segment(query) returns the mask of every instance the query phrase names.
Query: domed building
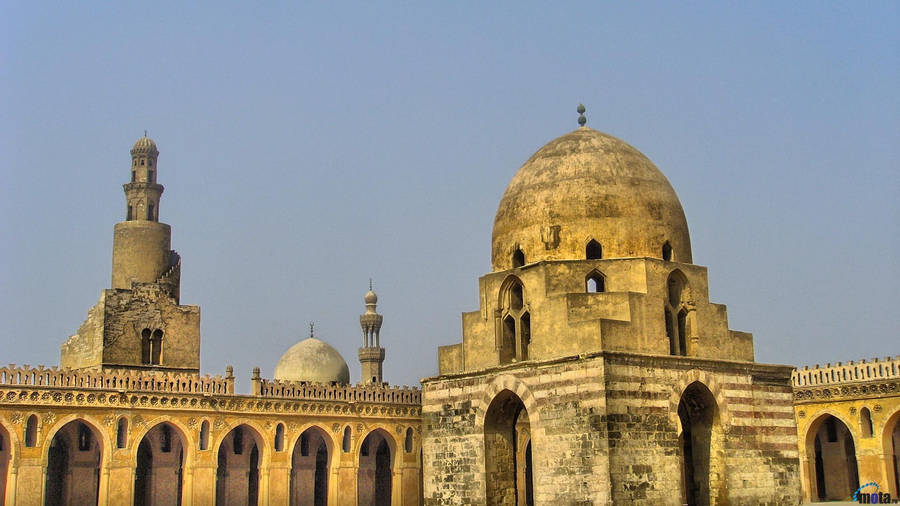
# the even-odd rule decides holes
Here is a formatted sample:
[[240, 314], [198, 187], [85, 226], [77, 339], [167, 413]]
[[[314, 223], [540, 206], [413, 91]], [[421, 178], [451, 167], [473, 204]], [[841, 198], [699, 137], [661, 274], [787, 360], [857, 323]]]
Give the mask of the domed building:
[[[706, 268], [693, 264], [688, 226], [678, 196], [662, 172], [640, 151], [615, 137], [584, 126], [583, 114], [580, 128], [546, 143], [516, 171], [501, 199], [494, 222], [492, 242], [492, 272], [479, 278], [479, 310], [462, 314], [462, 342], [438, 348], [439, 376], [423, 379], [424, 504], [472, 504], [798, 504], [799, 476], [791, 400], [791, 366], [755, 364], [751, 334], [729, 329], [725, 306], [709, 301]], [[442, 478], [454, 473], [452, 483]]]
[[281, 357], [274, 370], [274, 379], [281, 381], [293, 381], [310, 383], [333, 384], [350, 384], [350, 378], [349, 367], [339, 352], [327, 343], [314, 337], [312, 325], [311, 325], [309, 338], [303, 340], [290, 347]]

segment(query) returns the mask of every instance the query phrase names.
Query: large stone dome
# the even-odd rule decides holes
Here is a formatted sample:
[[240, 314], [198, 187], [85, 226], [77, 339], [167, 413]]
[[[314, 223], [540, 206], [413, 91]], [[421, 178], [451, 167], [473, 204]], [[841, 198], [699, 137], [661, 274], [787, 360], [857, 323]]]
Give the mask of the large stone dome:
[[494, 272], [509, 269], [522, 261], [512, 259], [520, 249], [526, 264], [546, 260], [584, 260], [588, 243], [594, 240], [600, 244], [603, 258], [648, 257], [662, 258], [666, 242], [671, 249], [664, 255], [675, 261], [692, 263], [689, 231], [681, 204], [669, 181], [646, 156], [622, 140], [587, 127], [581, 127], [546, 144], [522, 165], [509, 184], [500, 202], [494, 222], [492, 244], [492, 264]]
[[310, 337], [295, 344], [284, 353], [275, 368], [274, 375], [275, 380], [290, 381], [303, 381], [313, 383], [337, 383], [348, 384], [350, 380], [348, 365], [338, 351], [328, 344], [314, 337]]

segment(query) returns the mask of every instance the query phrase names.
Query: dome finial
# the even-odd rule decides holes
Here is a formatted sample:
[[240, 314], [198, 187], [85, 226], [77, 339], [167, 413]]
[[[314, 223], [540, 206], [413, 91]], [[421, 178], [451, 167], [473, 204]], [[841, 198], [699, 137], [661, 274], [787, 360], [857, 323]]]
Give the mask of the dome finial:
[[371, 278], [369, 278], [369, 286], [371, 292], [373, 289], [373, 279]]
[[314, 322], [310, 321], [309, 324], [310, 334], [310, 338], [313, 338], [314, 336]]
[[584, 114], [586, 110], [585, 106], [584, 105], [580, 103], [577, 108], [577, 112], [579, 113], [578, 122], [580, 126], [584, 127], [586, 123], [586, 117]]
[[144, 129], [144, 137], [148, 137], [148, 133], [146, 129]]

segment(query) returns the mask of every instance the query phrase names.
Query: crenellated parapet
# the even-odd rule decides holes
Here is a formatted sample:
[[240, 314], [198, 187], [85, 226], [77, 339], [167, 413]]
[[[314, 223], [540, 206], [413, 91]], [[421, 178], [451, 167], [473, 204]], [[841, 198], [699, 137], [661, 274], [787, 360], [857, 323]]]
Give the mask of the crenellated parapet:
[[794, 387], [863, 382], [887, 379], [900, 379], [900, 356], [891, 357], [889, 356], [882, 359], [876, 358], [869, 360], [850, 361], [846, 363], [839, 362], [833, 365], [829, 363], [824, 366], [817, 365], [812, 367], [805, 366], [801, 369], [795, 369], [792, 375], [792, 383]]
[[359, 402], [399, 405], [421, 405], [421, 393], [420, 389], [412, 387], [383, 386], [374, 384], [343, 385], [334, 385], [314, 383], [271, 380], [254, 378], [254, 392], [263, 397], [289, 399], [326, 401]]
[[819, 402], [829, 400], [848, 399], [887, 396], [894, 396], [900, 394], [900, 356], [889, 357], [881, 359], [876, 358], [869, 360], [850, 361], [846, 363], [827, 364], [824, 366], [806, 367], [794, 370], [792, 374], [792, 383], [794, 391], [795, 402]]
[[12, 364], [0, 369], [0, 386], [33, 386], [64, 389], [71, 388], [76, 389], [150, 392], [209, 394], [234, 394], [234, 379], [229, 366], [225, 376], [217, 375], [213, 376], [161, 371], [129, 370], [113, 371], [74, 369], [41, 366], [33, 367], [26, 365], [19, 367]]

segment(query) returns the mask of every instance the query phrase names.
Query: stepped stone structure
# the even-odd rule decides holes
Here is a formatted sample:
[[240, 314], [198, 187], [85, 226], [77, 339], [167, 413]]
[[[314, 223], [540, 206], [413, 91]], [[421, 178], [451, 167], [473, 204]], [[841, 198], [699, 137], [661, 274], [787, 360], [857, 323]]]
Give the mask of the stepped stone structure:
[[799, 502], [800, 476], [792, 402], [791, 367], [755, 363], [751, 334], [729, 330], [726, 308], [709, 300], [706, 268], [693, 264], [688, 228], [680, 202], [665, 176], [637, 149], [616, 138], [585, 126], [581, 127], [542, 146], [515, 174], [500, 202], [493, 227], [492, 271], [479, 280], [480, 309], [463, 315], [463, 342], [439, 348], [439, 376], [423, 379], [424, 485], [425, 505], [478, 504], [789, 504]]
[[171, 227], [158, 221], [163, 187], [157, 183], [159, 149], [146, 135], [132, 146], [125, 221], [115, 225], [111, 283], [79, 329], [62, 345], [60, 367], [0, 366], [0, 505], [314, 505], [360, 506], [689, 504], [784, 505], [813, 500], [850, 499], [857, 490], [898, 496], [900, 429], [900, 357], [799, 369], [755, 362], [752, 334], [729, 329], [726, 307], [709, 300], [707, 269], [693, 263], [688, 225], [678, 197], [662, 172], [635, 147], [588, 127], [580, 105], [579, 128], [542, 146], [516, 173], [498, 205], [492, 239], [492, 270], [478, 280], [479, 308], [462, 316], [462, 340], [437, 350], [437, 375], [422, 380], [422, 389], [392, 386], [386, 381], [378, 299], [370, 283], [360, 324], [364, 339], [358, 351], [360, 382], [353, 385], [346, 360], [310, 326], [309, 336], [286, 349], [269, 380], [253, 369], [248, 394], [235, 392], [233, 368], [217, 376], [200, 375], [200, 309], [180, 302], [181, 257], [170, 248]]

